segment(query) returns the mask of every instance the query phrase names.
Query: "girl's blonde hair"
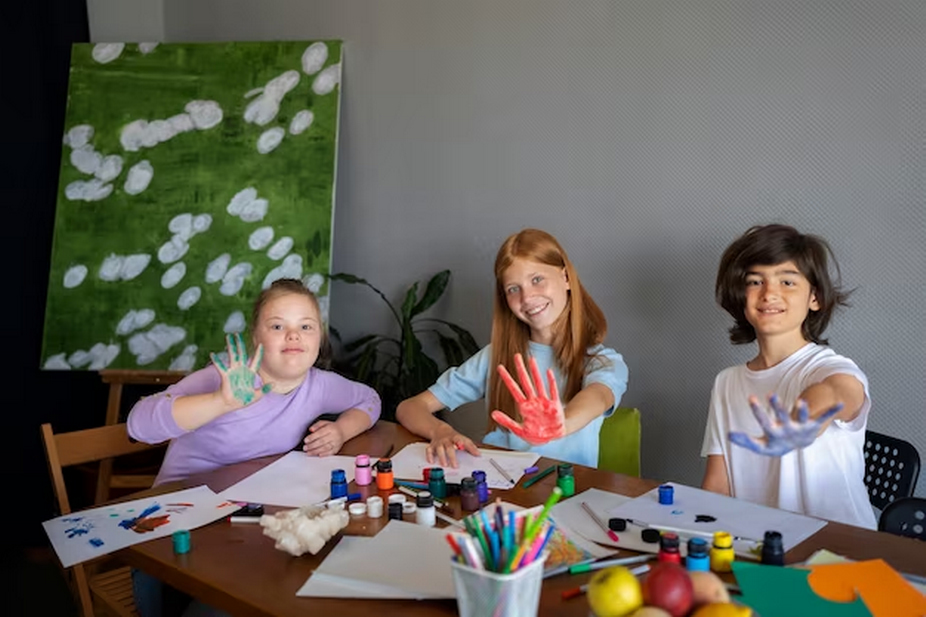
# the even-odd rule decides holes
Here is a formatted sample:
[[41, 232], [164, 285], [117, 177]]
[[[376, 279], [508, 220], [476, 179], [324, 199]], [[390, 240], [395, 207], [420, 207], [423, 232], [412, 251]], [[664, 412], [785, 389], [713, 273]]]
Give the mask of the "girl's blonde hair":
[[[321, 309], [317, 299], [313, 292], [307, 288], [301, 280], [289, 278], [275, 280], [268, 288], [262, 290], [256, 299], [253, 306], [250, 324], [252, 346], [256, 347], [254, 339], [259, 323], [261, 312], [266, 304], [275, 298], [289, 294], [303, 295], [313, 304], [321, 320]], [[319, 348], [319, 354], [314, 366], [327, 369], [331, 364], [331, 348], [325, 324], [319, 324], [321, 331], [321, 336]]]
[[[583, 287], [573, 265], [562, 247], [551, 234], [537, 229], [525, 229], [508, 237], [498, 251], [494, 268], [496, 283], [491, 341], [491, 375], [488, 394], [491, 410], [500, 410], [515, 419], [519, 420], [514, 400], [495, 368], [503, 364], [518, 381], [513, 355], [520, 353], [528, 360], [530, 328], [513, 314], [508, 306], [503, 281], [504, 273], [517, 258], [565, 269], [570, 288], [564, 310], [553, 324], [554, 336], [552, 345], [556, 363], [566, 378], [566, 387], [560, 394], [566, 402], [581, 390], [588, 357], [588, 348], [603, 341], [607, 331], [607, 323], [604, 314]], [[496, 424], [490, 416], [488, 430], [494, 430]]]

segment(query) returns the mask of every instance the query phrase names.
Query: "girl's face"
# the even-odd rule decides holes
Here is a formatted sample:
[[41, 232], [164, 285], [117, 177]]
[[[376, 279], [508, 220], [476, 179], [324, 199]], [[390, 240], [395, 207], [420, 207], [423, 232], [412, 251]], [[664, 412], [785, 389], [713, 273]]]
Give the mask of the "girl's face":
[[319, 313], [314, 303], [307, 297], [301, 294], [289, 293], [270, 299], [261, 310], [253, 337], [255, 345], [263, 344], [264, 353], [260, 371], [263, 382], [273, 383], [275, 392], [289, 392], [300, 384], [318, 357], [321, 338], [321, 322]]
[[548, 345], [553, 341], [553, 325], [567, 305], [570, 287], [565, 269], [516, 257], [510, 267], [503, 273], [501, 284], [508, 305], [513, 314], [530, 328], [532, 341]]

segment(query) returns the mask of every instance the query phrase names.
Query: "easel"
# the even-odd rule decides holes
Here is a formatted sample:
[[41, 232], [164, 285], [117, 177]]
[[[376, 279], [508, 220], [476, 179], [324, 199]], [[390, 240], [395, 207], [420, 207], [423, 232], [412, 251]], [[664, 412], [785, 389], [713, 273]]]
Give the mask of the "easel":
[[[118, 424], [123, 385], [161, 385], [166, 386], [177, 382], [188, 373], [181, 371], [122, 370], [114, 369], [98, 371], [103, 382], [109, 384], [109, 391], [105, 425]], [[139, 489], [150, 488], [155, 478], [149, 475], [112, 475], [112, 458], [100, 461], [97, 483], [95, 505], [108, 500], [111, 488], [128, 488]]]

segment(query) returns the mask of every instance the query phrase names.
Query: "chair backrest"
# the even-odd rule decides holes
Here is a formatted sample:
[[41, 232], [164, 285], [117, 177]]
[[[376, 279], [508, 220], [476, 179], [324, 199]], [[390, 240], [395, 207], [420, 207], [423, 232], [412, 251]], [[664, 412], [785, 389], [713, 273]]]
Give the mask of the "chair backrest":
[[641, 433], [640, 410], [635, 408], [616, 408], [612, 415], [604, 419], [599, 434], [599, 452], [598, 467], [606, 470], [631, 476], [640, 477], [640, 451]]
[[916, 486], [920, 468], [920, 456], [914, 445], [906, 441], [869, 430], [866, 434], [864, 450], [866, 468], [865, 473], [865, 483], [869, 493], [871, 504], [881, 510], [896, 499], [912, 496]]
[[904, 497], [896, 500], [887, 506], [880, 515], [878, 529], [897, 535], [915, 538], [926, 541], [926, 499], [917, 497]]
[[[59, 514], [63, 515], [72, 512], [63, 474], [63, 469], [70, 466], [109, 459], [150, 449], [157, 446], [131, 441], [124, 423], [77, 431], [55, 434], [50, 424], [46, 423], [41, 426], [41, 431], [54, 494]], [[82, 613], [86, 617], [92, 617], [94, 613], [91, 595], [91, 587], [84, 564], [78, 564], [72, 567], [75, 589]], [[109, 606], [108, 598], [103, 598]]]

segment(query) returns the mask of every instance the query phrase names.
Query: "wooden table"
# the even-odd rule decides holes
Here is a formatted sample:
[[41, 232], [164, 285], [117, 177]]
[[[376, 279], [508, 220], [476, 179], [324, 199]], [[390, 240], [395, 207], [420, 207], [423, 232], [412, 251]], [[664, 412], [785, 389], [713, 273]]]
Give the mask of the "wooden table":
[[[263, 535], [258, 525], [233, 525], [220, 521], [191, 531], [191, 551], [184, 555], [174, 555], [170, 537], [153, 540], [122, 550], [119, 554], [126, 562], [207, 603], [235, 615], [335, 615], [345, 617], [375, 614], [379, 617], [391, 616], [457, 615], [455, 600], [353, 600], [296, 597], [296, 593], [337, 542], [331, 540], [318, 555], [306, 554], [297, 558], [274, 548], [272, 539]], [[926, 575], [926, 546], [915, 540], [832, 522], [786, 554], [787, 563], [802, 561], [821, 548], [858, 560], [881, 558], [901, 572]], [[273, 456], [249, 461], [191, 477], [181, 482], [162, 485], [144, 494], [162, 493], [205, 484], [218, 493], [280, 458]], [[371, 430], [346, 443], [340, 453], [350, 455], [365, 453], [382, 457], [392, 445], [394, 452], [419, 439], [397, 424], [381, 421]], [[587, 602], [583, 598], [561, 601], [561, 592], [587, 582], [590, 574], [562, 575], [545, 579], [542, 591], [540, 616], [588, 616]], [[638, 496], [657, 486], [659, 482], [630, 477], [575, 465], [576, 492], [593, 487], [629, 496]], [[533, 506], [543, 502], [555, 483], [555, 475], [551, 475], [527, 489], [518, 487], [504, 492], [504, 500], [524, 506]], [[374, 535], [386, 522], [386, 518], [368, 519], [352, 519], [343, 533], [357, 535]], [[363, 493], [364, 497], [378, 493], [374, 485], [366, 487], [351, 486], [350, 491]], [[455, 518], [461, 518], [457, 497], [448, 500], [456, 509]], [[543, 458], [537, 463], [541, 468], [557, 462]]]

